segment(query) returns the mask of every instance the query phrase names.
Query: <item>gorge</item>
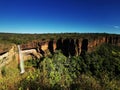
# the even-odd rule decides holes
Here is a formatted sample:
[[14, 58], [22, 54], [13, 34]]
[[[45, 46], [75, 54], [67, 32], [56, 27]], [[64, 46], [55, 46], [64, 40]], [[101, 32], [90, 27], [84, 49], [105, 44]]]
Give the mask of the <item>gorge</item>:
[[[98, 46], [99, 46], [104, 43], [112, 44], [113, 45], [120, 46], [120, 35], [113, 35], [109, 34], [105, 35], [99, 34], [98, 35], [94, 34], [85, 34], [84, 36], [82, 35], [77, 35], [77, 37], [76, 38], [73, 34], [73, 36], [67, 36], [67, 35], [63, 37], [61, 37], [58, 33], [58, 37], [56, 38], [42, 39], [42, 38], [38, 40], [37, 38], [37, 40], [33, 40], [25, 43], [21, 43], [19, 47], [18, 45], [18, 49], [21, 48], [21, 52], [23, 55], [23, 59], [26, 60], [30, 59], [31, 58], [35, 58], [39, 59], [44, 56], [48, 55], [49, 53], [54, 54], [55, 51], [57, 50], [61, 50], [63, 54], [67, 57], [72, 56], [78, 56], [84, 54], [84, 52], [90, 52], [94, 51], [94, 49]], [[1, 47], [0, 52], [0, 66], [3, 66], [3, 62], [4, 64], [10, 62], [13, 56], [13, 54], [16, 59], [17, 59], [18, 55], [17, 48], [17, 44], [13, 43], [15, 44], [11, 46], [12, 48], [8, 50], [3, 51]], [[52, 34], [51, 36], [53, 36]], [[57, 37], [57, 34], [56, 35]], [[8, 54], [9, 53], [11, 54]]]

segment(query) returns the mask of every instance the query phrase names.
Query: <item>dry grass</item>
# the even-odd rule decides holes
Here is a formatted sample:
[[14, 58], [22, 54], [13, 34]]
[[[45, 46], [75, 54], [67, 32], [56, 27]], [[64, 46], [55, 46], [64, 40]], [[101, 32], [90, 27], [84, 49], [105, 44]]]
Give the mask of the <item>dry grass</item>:
[[18, 68], [18, 65], [16, 64], [18, 64], [16, 60], [12, 60], [14, 61], [12, 62], [8, 65], [3, 67], [4, 69], [4, 74], [2, 75], [1, 73], [0, 84], [0, 90], [16, 90], [17, 87], [16, 87], [19, 81], [23, 79], [27, 76], [27, 73], [26, 73], [22, 75], [21, 76], [20, 72]]
[[12, 44], [2, 43], [0, 43], [0, 54], [4, 53], [8, 51], [9, 51], [12, 46]]

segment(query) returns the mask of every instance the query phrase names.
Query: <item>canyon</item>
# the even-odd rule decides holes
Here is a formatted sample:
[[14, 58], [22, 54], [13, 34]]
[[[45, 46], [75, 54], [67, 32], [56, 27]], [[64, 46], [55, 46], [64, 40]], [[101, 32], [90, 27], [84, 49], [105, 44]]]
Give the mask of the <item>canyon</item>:
[[[43, 56], [47, 54], [46, 51], [48, 50], [51, 54], [55, 54], [53, 53], [57, 50], [61, 50], [64, 55], [68, 57], [69, 55], [72, 56], [79, 55], [84, 51], [90, 52], [94, 50], [94, 48], [104, 43], [108, 43], [114, 45], [120, 46], [120, 36], [113, 36], [115, 37], [109, 36], [105, 36], [107, 37], [97, 37], [97, 40], [96, 38], [92, 38], [91, 40], [88, 38], [81, 38], [77, 39], [67, 38], [64, 39], [60, 38], [56, 40], [56, 39], [44, 41], [35, 41], [25, 44], [20, 45], [22, 50], [23, 50], [23, 52], [26, 50], [34, 49], [35, 50]], [[35, 55], [34, 52], [33, 54]], [[38, 57], [37, 54], [36, 56]]]
[[[63, 37], [49, 39], [45, 40], [34, 40], [30, 42], [28, 42], [24, 44], [20, 44], [20, 47], [22, 51], [21, 51], [23, 55], [23, 60], [36, 59], [40, 59], [41, 57], [45, 57], [45, 56], [50, 54], [54, 54], [56, 50], [61, 50], [61, 51], [66, 57], [73, 56], [77, 56], [82, 55], [86, 52], [90, 52], [94, 50], [97, 47], [104, 43], [106, 43], [114, 45], [120, 46], [120, 35], [101, 35], [101, 36], [99, 35], [95, 37], [91, 37], [86, 35], [83, 37], [76, 37], [78, 38], [71, 37], [61, 38]], [[19, 64], [18, 55], [18, 49], [16, 44], [12, 45], [10, 49], [6, 51], [2, 50], [1, 51], [3, 52], [0, 52], [0, 67], [1, 67], [11, 62], [12, 60], [13, 62], [13, 59], [18, 61], [18, 65]]]

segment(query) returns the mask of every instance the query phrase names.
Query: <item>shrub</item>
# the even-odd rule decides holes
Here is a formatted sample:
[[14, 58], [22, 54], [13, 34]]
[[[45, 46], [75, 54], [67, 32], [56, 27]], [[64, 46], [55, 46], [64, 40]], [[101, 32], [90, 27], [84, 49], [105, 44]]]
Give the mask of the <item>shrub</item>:
[[4, 65], [1, 70], [1, 72], [2, 76], [6, 76], [6, 71], [7, 73], [6, 68]]

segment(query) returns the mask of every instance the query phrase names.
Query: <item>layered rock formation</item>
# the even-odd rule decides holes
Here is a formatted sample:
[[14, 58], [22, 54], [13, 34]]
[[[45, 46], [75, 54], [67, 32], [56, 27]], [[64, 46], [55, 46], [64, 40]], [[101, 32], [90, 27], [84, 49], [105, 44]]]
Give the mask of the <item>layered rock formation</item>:
[[66, 38], [64, 39], [60, 38], [56, 40], [57, 39], [45, 41], [37, 41], [31, 42], [27, 44], [23, 44], [22, 43], [21, 48], [24, 52], [24, 50], [35, 49], [36, 51], [37, 52], [43, 55], [43, 56], [45, 55], [47, 50], [49, 50], [49, 51], [52, 55], [55, 51], [56, 50], [61, 50], [64, 55], [68, 57], [69, 55], [72, 56], [76, 55], [80, 55], [82, 51], [89, 51], [87, 52], [93, 51], [93, 50], [95, 47], [100, 45], [104, 43], [107, 43], [120, 46], [120, 36], [105, 36], [101, 37], [95, 38], [88, 39], [90, 38], [78, 38], [80, 39], [76, 38], [78, 39]]
[[18, 55], [16, 53], [15, 46], [12, 46], [10, 50], [7, 52], [1, 55], [0, 56], [0, 68], [5, 65], [10, 63], [11, 61], [16, 59], [16, 55]]
[[[120, 35], [108, 35], [106, 36], [100, 36], [92, 38], [86, 38], [88, 37], [80, 38], [66, 38], [52, 39], [44, 41], [40, 40], [42, 41], [33, 41], [25, 44], [21, 44], [20, 47], [21, 48], [24, 60], [32, 59], [35, 58], [35, 59], [38, 58], [38, 59], [42, 57], [43, 56], [47, 55], [48, 53], [55, 54], [53, 53], [57, 50], [61, 50], [64, 55], [68, 57], [68, 56], [72, 56], [84, 54], [85, 51], [90, 52], [94, 50], [94, 48], [104, 43], [108, 43], [113, 45], [117, 45], [120, 46]], [[18, 51], [17, 46], [12, 46], [12, 48], [6, 52], [2, 53], [1, 52], [0, 59], [0, 67], [3, 66], [13, 60], [13, 59], [18, 60]]]

